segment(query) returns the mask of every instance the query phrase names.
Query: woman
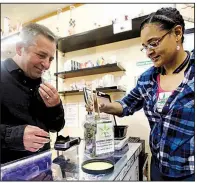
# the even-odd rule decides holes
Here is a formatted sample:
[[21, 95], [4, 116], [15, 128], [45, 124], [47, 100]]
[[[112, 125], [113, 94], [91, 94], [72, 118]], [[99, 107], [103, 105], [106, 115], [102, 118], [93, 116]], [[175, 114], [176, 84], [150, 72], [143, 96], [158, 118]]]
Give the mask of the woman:
[[[142, 22], [140, 29], [141, 33], [142, 49], [153, 62], [155, 65], [142, 74], [138, 81], [137, 86], [125, 97], [121, 100], [108, 104], [100, 104], [100, 111], [103, 112], [116, 115], [121, 117], [131, 115], [135, 112], [143, 108], [149, 122], [151, 130], [150, 135], [150, 146], [152, 154], [151, 165], [151, 180], [155, 181], [174, 180], [176, 181], [181, 180], [194, 180], [194, 96], [194, 59], [190, 58], [190, 52], [184, 51], [183, 46], [185, 26], [183, 18], [179, 11], [175, 8], [160, 8], [157, 12], [152, 14]], [[93, 109], [92, 105], [86, 107], [88, 111]]]

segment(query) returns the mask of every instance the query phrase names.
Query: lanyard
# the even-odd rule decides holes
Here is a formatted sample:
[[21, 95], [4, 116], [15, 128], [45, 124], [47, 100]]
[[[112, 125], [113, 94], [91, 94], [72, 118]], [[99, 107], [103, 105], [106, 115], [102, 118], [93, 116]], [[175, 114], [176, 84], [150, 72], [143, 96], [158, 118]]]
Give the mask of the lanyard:
[[[178, 66], [173, 72], [173, 74], [176, 74], [183, 70], [183, 69], [188, 63], [190, 59], [190, 55], [188, 51], [186, 51], [187, 55], [187, 56], [181, 65]], [[162, 68], [161, 73], [162, 75], [166, 75], [166, 72], [164, 68]]]

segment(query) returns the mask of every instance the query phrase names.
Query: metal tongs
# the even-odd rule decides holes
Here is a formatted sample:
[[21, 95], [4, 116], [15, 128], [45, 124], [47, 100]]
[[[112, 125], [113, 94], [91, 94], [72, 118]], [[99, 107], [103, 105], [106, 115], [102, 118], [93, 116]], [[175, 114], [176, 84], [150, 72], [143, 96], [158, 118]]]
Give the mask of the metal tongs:
[[[95, 109], [97, 109], [98, 116], [100, 119], [100, 112], [98, 100], [97, 95], [97, 91], [91, 90], [86, 87], [83, 88], [84, 95], [84, 99], [86, 104], [89, 105], [90, 102], [93, 102], [93, 111], [94, 117], [96, 112]], [[91, 115], [92, 113], [93, 112], [89, 112], [87, 113]]]

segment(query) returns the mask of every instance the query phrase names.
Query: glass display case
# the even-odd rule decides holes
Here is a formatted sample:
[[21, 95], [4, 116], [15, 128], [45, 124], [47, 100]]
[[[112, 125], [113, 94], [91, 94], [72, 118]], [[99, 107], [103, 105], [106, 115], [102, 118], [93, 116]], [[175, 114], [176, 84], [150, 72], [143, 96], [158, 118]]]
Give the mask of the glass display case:
[[33, 180], [40, 177], [43, 181], [43, 178], [45, 178], [45, 180], [52, 180], [51, 166], [52, 164], [52, 151], [49, 150], [49, 151], [44, 152], [35, 156], [33, 156], [23, 159], [9, 163], [5, 164], [6, 165], [1, 165], [1, 180], [4, 181], [18, 181], [29, 180]]
[[[58, 151], [54, 149], [49, 150], [36, 155], [5, 164], [1, 165], [1, 181], [21, 181], [25, 180], [29, 181], [31, 180], [35, 181], [40, 180], [54, 181], [85, 180], [92, 180], [90, 181], [99, 180], [111, 180], [109, 181], [118, 180], [125, 180], [126, 174], [132, 169], [135, 164], [135, 170], [139, 170], [139, 164], [138, 160], [139, 155], [142, 150], [142, 143], [129, 143], [124, 147], [123, 152], [119, 149], [117, 153], [115, 152], [113, 157], [114, 163], [114, 169], [112, 173], [104, 174], [100, 174], [96, 175], [84, 173], [81, 168], [81, 164], [88, 158], [84, 154], [84, 144], [83, 139], [80, 144], [69, 149], [65, 151]], [[129, 177], [129, 179], [134, 180], [134, 179], [139, 180], [139, 175], [134, 177]]]

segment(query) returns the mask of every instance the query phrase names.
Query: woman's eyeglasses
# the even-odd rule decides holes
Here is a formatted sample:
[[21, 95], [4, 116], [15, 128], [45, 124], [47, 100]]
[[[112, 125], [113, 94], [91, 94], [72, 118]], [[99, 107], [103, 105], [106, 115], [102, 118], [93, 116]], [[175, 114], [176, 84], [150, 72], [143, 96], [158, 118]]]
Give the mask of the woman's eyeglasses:
[[154, 41], [150, 42], [147, 46], [143, 46], [143, 48], [141, 48], [141, 51], [145, 53], [146, 53], [148, 49], [154, 50], [152, 49], [155, 49], [158, 45], [159, 47], [159, 45], [161, 42], [165, 37], [168, 33], [170, 33], [173, 28], [171, 29], [160, 38]]

